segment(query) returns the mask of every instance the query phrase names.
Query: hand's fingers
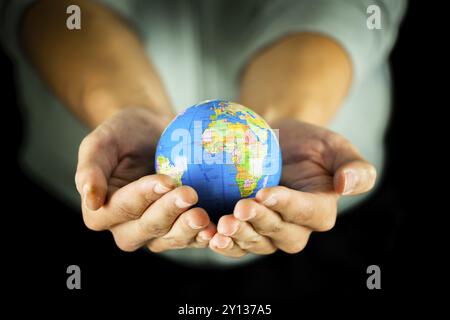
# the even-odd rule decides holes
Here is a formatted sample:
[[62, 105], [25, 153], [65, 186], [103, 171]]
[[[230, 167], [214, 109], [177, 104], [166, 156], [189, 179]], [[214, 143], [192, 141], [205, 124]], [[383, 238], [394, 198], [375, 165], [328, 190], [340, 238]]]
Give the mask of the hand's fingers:
[[196, 237], [196, 241], [192, 244], [192, 247], [204, 248], [208, 246], [210, 241], [217, 231], [217, 229], [213, 222], [210, 222], [207, 227], [199, 232]]
[[235, 258], [239, 258], [245, 255], [247, 252], [240, 248], [232, 239], [233, 238], [216, 233], [213, 237], [209, 243], [209, 247], [214, 251], [218, 253], [226, 256]]
[[354, 161], [343, 164], [335, 173], [334, 176], [334, 186], [337, 193], [344, 195], [354, 195], [366, 192], [372, 189], [375, 183], [376, 179], [376, 170], [374, 166], [365, 161]]
[[284, 221], [307, 227], [317, 231], [326, 231], [331, 229], [335, 224], [337, 212], [337, 196], [334, 192], [326, 193], [316, 194], [294, 190], [283, 186], [279, 186], [261, 189], [256, 196], [257, 201], [267, 207], [279, 213]]
[[247, 221], [252, 225], [256, 232], [271, 239], [273, 244], [280, 249], [288, 253], [298, 253], [304, 248], [308, 241], [311, 231], [311, 230], [305, 227], [283, 221], [279, 214], [260, 204], [253, 199], [242, 199], [235, 205], [234, 216], [241, 221]]
[[119, 189], [113, 193], [108, 201], [100, 210], [94, 211], [90, 210], [83, 205], [83, 217], [86, 224], [90, 229], [97, 230], [103, 230], [108, 229], [115, 225], [131, 220], [139, 219], [144, 211], [155, 201], [175, 187], [173, 179], [166, 175], [155, 174], [155, 175], [146, 176]]
[[113, 169], [117, 163], [117, 151], [111, 137], [106, 131], [99, 127], [87, 136], [81, 143], [79, 148], [77, 169], [75, 177], [75, 181], [77, 189], [80, 194], [85, 205], [91, 210], [97, 210], [102, 206], [106, 198], [107, 192], [107, 182]]
[[334, 186], [336, 193], [344, 195], [354, 195], [366, 192], [373, 188], [376, 178], [376, 170], [374, 166], [367, 162], [350, 142], [338, 134], [331, 136], [328, 142], [332, 164], [331, 166], [334, 173]]
[[223, 235], [231, 237], [234, 241], [242, 249], [249, 252], [257, 254], [270, 254], [276, 251], [276, 247], [272, 243], [270, 239], [257, 233], [254, 229], [249, 223], [245, 221], [241, 221], [235, 218], [234, 215], [226, 215], [221, 217], [218, 223], [217, 228], [219, 233]]
[[147, 245], [148, 249], [153, 252], [160, 252], [172, 249], [179, 249], [186, 248], [195, 241], [197, 236], [200, 231], [206, 228], [210, 221], [208, 215], [204, 209], [200, 208], [192, 208], [179, 216], [168, 233], [161, 237], [151, 240]]
[[180, 214], [186, 211], [197, 202], [197, 194], [191, 187], [185, 186], [181, 186], [169, 192], [153, 203], [144, 213], [139, 219], [130, 221], [114, 226], [111, 230], [114, 236], [117, 245], [124, 251], [133, 251], [142, 246], [150, 240], [164, 235], [169, 232], [173, 224]]

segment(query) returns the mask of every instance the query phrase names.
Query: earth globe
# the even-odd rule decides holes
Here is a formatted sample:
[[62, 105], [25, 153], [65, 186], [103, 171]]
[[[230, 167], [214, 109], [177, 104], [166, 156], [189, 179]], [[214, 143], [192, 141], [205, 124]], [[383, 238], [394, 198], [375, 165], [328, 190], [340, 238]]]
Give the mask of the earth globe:
[[155, 158], [156, 173], [165, 174], [171, 176], [178, 186], [185, 185], [190, 186], [195, 189], [199, 197], [198, 206], [204, 208], [213, 220], [217, 221], [221, 215], [232, 213], [235, 205], [240, 199], [254, 197], [261, 188], [279, 185], [281, 173], [281, 153], [278, 140], [276, 135], [263, 118], [250, 109], [237, 103], [221, 100], [209, 100], [190, 107], [178, 114], [162, 133], [157, 146]]

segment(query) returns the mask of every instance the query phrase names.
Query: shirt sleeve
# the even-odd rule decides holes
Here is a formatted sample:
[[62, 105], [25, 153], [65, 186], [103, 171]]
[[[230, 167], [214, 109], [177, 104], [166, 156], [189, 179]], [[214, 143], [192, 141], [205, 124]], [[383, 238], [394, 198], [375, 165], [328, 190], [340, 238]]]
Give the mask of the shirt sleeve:
[[[246, 43], [243, 53], [243, 60], [246, 60], [281, 37], [296, 32], [314, 32], [326, 35], [334, 39], [346, 50], [352, 61], [355, 81], [362, 79], [387, 58], [396, 38], [398, 27], [406, 9], [406, 0], [386, 0], [382, 1], [366, 0], [346, 0], [342, 1], [328, 0], [272, 0], [267, 2], [254, 16], [250, 21], [244, 40], [240, 43]], [[367, 20], [372, 13], [367, 12], [370, 5], [376, 5], [380, 13], [381, 29], [368, 29]]]

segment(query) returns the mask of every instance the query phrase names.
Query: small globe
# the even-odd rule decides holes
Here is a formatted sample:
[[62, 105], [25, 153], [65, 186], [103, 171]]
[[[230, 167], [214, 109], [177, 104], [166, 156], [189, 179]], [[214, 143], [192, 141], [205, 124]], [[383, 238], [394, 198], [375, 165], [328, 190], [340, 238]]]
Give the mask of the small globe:
[[277, 138], [272, 130], [263, 118], [248, 108], [233, 102], [218, 100], [209, 100], [188, 108], [177, 116], [168, 126], [163, 133], [158, 143], [155, 158], [156, 173], [170, 175], [176, 182], [178, 186], [187, 185], [192, 187], [197, 191], [199, 198], [198, 206], [204, 208], [215, 222], [222, 214], [230, 214], [238, 200], [245, 198], [254, 197], [261, 188], [278, 185], [281, 174], [281, 154]]

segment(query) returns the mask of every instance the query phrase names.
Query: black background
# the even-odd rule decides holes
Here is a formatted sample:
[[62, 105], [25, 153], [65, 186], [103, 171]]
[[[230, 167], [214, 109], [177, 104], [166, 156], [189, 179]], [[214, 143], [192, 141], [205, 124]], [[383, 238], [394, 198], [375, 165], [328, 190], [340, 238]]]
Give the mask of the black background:
[[[446, 199], [438, 195], [445, 170], [439, 159], [445, 146], [439, 138], [443, 132], [436, 123], [445, 104], [438, 96], [439, 74], [443, 72], [438, 55], [445, 37], [439, 34], [440, 26], [434, 9], [418, 2], [410, 4], [391, 58], [394, 81], [394, 109], [386, 139], [388, 153], [386, 173], [380, 187], [370, 200], [338, 220], [336, 227], [330, 232], [314, 235], [304, 252], [294, 256], [279, 253], [247, 266], [229, 270], [200, 270], [181, 267], [142, 251], [131, 254], [122, 252], [115, 247], [110, 234], [93, 232], [84, 227], [81, 217], [28, 179], [17, 166], [17, 155], [23, 136], [22, 122], [24, 117], [16, 103], [12, 64], [2, 52], [1, 57], [3, 138], [6, 151], [2, 152], [4, 176], [2, 207], [3, 251], [9, 254], [2, 261], [4, 282], [10, 286], [2, 286], [9, 296], [28, 301], [37, 301], [44, 297], [47, 302], [62, 299], [69, 302], [85, 298], [92, 302], [107, 296], [115, 297], [102, 308], [121, 306], [120, 301], [145, 301], [139, 308], [164, 309], [167, 314], [174, 314], [178, 303], [220, 303], [285, 302], [275, 305], [275, 313], [311, 308], [309, 302], [342, 301], [349, 312], [362, 302], [376, 309], [379, 302], [422, 301], [434, 294], [437, 287], [445, 287], [440, 281], [446, 277], [434, 256], [439, 241], [434, 237], [442, 234], [436, 230], [442, 225], [446, 209], [439, 206]], [[82, 272], [82, 289], [69, 291], [66, 287], [66, 267], [72, 264], [80, 265]], [[380, 265], [382, 273], [382, 290], [368, 290], [366, 286], [366, 267], [372, 264]], [[407, 308], [414, 309], [420, 304], [406, 303]], [[441, 250], [440, 255], [448, 254]]]

